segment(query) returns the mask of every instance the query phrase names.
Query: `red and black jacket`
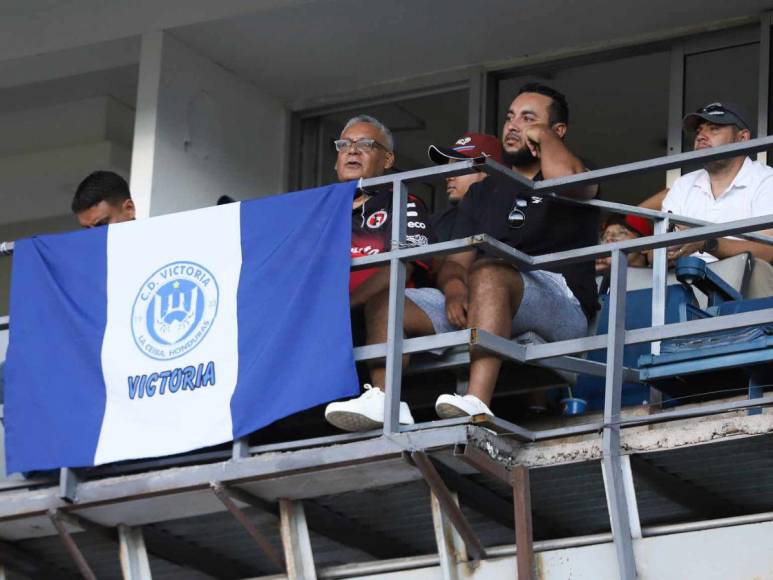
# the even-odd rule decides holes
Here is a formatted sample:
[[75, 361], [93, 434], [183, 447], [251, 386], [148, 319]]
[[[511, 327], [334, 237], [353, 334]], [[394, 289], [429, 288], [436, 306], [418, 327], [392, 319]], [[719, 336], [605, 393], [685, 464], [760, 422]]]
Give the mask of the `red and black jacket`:
[[[352, 230], [351, 257], [355, 258], [378, 254], [391, 250], [392, 191], [382, 191], [367, 199], [364, 204], [352, 211]], [[436, 241], [430, 225], [428, 210], [419, 198], [409, 194], [406, 212], [406, 243], [410, 245], [426, 245]], [[412, 287], [426, 286], [430, 269], [429, 261], [414, 261], [415, 267], [407, 286]], [[351, 271], [349, 287], [350, 293], [371, 276], [377, 272], [376, 268]]]

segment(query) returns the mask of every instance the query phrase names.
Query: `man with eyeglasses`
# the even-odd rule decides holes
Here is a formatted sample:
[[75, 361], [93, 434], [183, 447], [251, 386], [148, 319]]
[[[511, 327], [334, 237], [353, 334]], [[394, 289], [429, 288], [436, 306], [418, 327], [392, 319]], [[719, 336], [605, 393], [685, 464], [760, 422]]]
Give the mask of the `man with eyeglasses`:
[[[348, 120], [335, 146], [338, 154], [335, 168], [340, 181], [378, 177], [394, 166], [395, 160], [393, 137], [388, 128], [372, 116], [360, 115]], [[392, 193], [390, 189], [373, 192], [358, 189], [352, 205], [352, 233], [351, 254], [353, 258], [374, 255], [391, 250]], [[381, 314], [380, 305], [388, 297], [389, 279], [389, 268], [385, 266], [351, 272], [349, 288], [353, 331], [356, 336], [364, 325], [367, 335], [367, 344], [384, 341], [375, 339], [386, 324], [386, 314]], [[383, 370], [376, 366], [371, 373], [371, 384], [366, 384], [364, 393], [360, 397], [346, 401], [332, 403], [326, 407], [325, 417], [330, 423], [342, 429], [352, 431], [372, 429], [383, 424], [385, 398]], [[406, 243], [412, 245], [425, 245], [434, 240], [426, 209], [422, 201], [409, 193], [406, 211]], [[408, 265], [407, 287], [426, 284], [429, 268], [426, 263], [418, 261]], [[400, 402], [400, 423], [412, 425], [414, 421], [407, 404]], [[355, 336], [355, 344], [363, 342], [359, 337]]]
[[[653, 235], [653, 224], [648, 220], [638, 216], [613, 214], [607, 219], [602, 233], [599, 240], [601, 244], [609, 244]], [[636, 251], [627, 253], [629, 267], [643, 268], [649, 266], [646, 253]], [[597, 275], [608, 273], [611, 266], [611, 256], [596, 258], [595, 267]]]
[[[744, 155], [707, 162], [703, 168], [683, 175], [674, 182], [669, 190], [659, 193], [645, 201], [640, 205], [688, 217], [717, 223], [773, 214], [773, 169]], [[773, 296], [773, 246], [731, 237], [690, 243], [668, 249], [668, 260], [673, 261], [681, 257], [693, 255], [711, 263], [749, 251], [754, 257], [752, 273], [745, 293], [748, 299]], [[738, 104], [716, 102], [703, 107], [683, 118], [684, 131], [694, 133], [694, 149], [698, 150], [750, 140], [752, 132]], [[759, 233], [773, 236], [773, 229]]]

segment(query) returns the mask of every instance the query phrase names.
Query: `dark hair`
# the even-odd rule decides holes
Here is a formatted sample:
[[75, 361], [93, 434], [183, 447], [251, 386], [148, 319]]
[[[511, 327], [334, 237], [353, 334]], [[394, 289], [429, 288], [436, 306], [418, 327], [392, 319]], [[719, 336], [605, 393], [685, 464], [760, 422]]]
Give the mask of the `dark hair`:
[[626, 216], [623, 214], [619, 214], [615, 213], [610, 215], [603, 223], [602, 232], [608, 228], [609, 226], [616, 225], [622, 226], [630, 230], [630, 228], [626, 221]]
[[569, 124], [569, 107], [565, 95], [554, 89], [545, 85], [538, 83], [527, 83], [520, 88], [516, 96], [525, 93], [537, 93], [548, 97], [552, 100], [549, 109], [549, 123], [551, 126], [557, 123]]
[[109, 171], [95, 171], [88, 176], [80, 183], [72, 200], [71, 208], [73, 213], [78, 214], [104, 201], [112, 205], [118, 205], [126, 199], [131, 199], [129, 187], [125, 179], [116, 173]]

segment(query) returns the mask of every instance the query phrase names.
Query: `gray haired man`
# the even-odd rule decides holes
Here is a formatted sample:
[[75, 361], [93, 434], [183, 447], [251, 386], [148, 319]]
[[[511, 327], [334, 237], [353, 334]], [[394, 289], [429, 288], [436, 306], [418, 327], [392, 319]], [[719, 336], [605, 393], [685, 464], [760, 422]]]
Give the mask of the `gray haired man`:
[[[340, 181], [378, 177], [393, 167], [395, 162], [394, 144], [391, 132], [375, 118], [365, 115], [359, 115], [349, 120], [335, 144], [338, 154], [335, 168]], [[391, 250], [392, 206], [392, 191], [386, 190], [369, 192], [358, 188], [352, 203], [352, 231], [351, 254], [353, 258], [374, 255]], [[351, 272], [349, 288], [353, 331], [356, 336], [362, 324], [358, 319], [364, 318], [368, 344], [384, 342], [387, 319], [384, 309], [379, 306], [388, 298], [389, 280], [389, 267], [379, 267]], [[354, 431], [375, 428], [383, 424], [384, 406], [384, 363], [374, 363], [370, 370], [372, 386], [366, 383], [364, 392], [359, 398], [329, 404], [324, 415], [330, 423], [342, 429]], [[406, 211], [406, 243], [413, 245], [424, 245], [434, 241], [427, 210], [421, 200], [409, 194]], [[419, 286], [428, 284], [429, 264], [418, 261], [408, 265], [408, 286]], [[407, 425], [415, 422], [406, 403], [400, 403], [400, 422]]]

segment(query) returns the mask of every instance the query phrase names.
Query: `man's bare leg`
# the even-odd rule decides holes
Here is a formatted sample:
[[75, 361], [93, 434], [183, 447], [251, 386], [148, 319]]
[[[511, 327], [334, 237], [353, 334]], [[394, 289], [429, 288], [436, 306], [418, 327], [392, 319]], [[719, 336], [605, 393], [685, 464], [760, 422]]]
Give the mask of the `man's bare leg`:
[[[389, 292], [385, 291], [374, 296], [366, 303], [365, 314], [367, 333], [366, 344], [378, 344], [387, 342]], [[428, 316], [410, 300], [406, 298], [404, 309], [404, 335], [409, 337], [430, 335], [434, 334], [434, 328]], [[383, 361], [374, 361], [370, 367], [371, 382], [374, 387], [384, 390], [386, 369]], [[403, 369], [409, 364], [409, 355], [403, 355]]]
[[[512, 320], [521, 302], [523, 294], [523, 281], [520, 273], [511, 266], [497, 260], [478, 260], [472, 268], [468, 279], [469, 293], [468, 326], [489, 332], [510, 339]], [[499, 358], [476, 350], [471, 354], [470, 377], [468, 394], [475, 396], [485, 404], [490, 405], [502, 362]]]

